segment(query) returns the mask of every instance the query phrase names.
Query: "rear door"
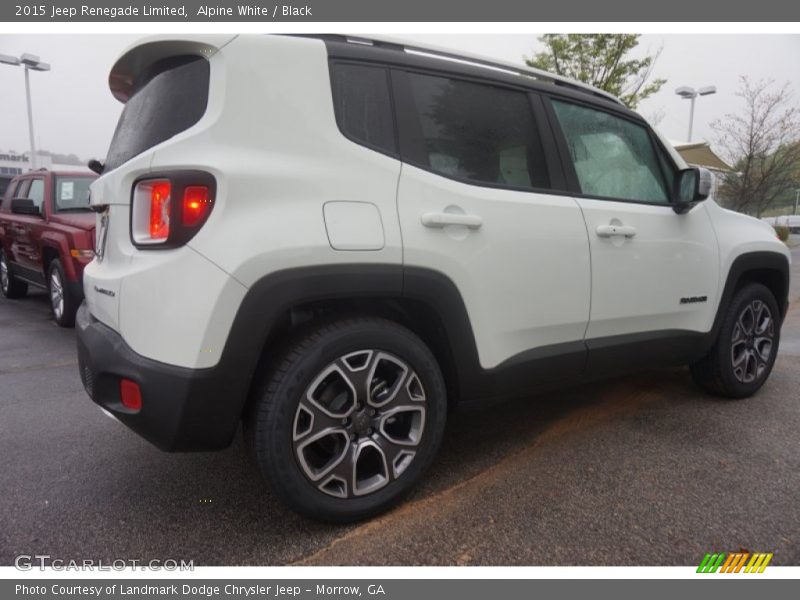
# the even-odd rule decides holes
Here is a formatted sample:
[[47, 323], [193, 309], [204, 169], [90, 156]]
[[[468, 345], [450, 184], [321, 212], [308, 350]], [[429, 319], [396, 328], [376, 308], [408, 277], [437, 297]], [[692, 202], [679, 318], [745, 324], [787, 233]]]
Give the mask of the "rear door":
[[556, 173], [549, 164], [536, 116], [542, 109], [540, 97], [516, 88], [422, 72], [397, 70], [392, 73], [403, 162], [398, 193], [398, 205], [406, 267], [424, 267], [448, 276], [457, 287], [465, 303], [477, 347], [481, 368], [491, 369], [531, 351], [565, 353], [565, 344], [575, 351], [554, 377], [580, 373], [583, 367], [583, 338], [589, 317], [590, 273], [588, 240], [580, 209], [573, 198], [551, 192]]
[[12, 259], [16, 264], [16, 269], [20, 275], [35, 282], [40, 283], [44, 280], [41, 270], [41, 248], [39, 242], [41, 231], [45, 225], [45, 205], [46, 183], [44, 177], [34, 177], [29, 179], [27, 184], [17, 191], [16, 197], [30, 199], [40, 211], [40, 215], [14, 214], [12, 226]]
[[550, 113], [561, 139], [576, 197], [585, 218], [591, 246], [592, 268], [592, 305], [587, 337], [591, 364], [592, 346], [598, 347], [597, 341], [621, 335], [612, 344], [649, 339], [653, 341], [680, 336], [682, 332], [705, 332], [710, 328], [718, 289], [718, 247], [710, 219], [704, 206], [700, 205], [683, 215], [673, 211], [672, 190], [676, 167], [647, 126], [629, 115], [576, 102], [553, 98]]
[[26, 198], [31, 184], [31, 178], [25, 178], [18, 181], [14, 190], [8, 201], [8, 212], [6, 216], [7, 222], [5, 227], [5, 231], [8, 257], [9, 261], [16, 267], [20, 261], [20, 255], [24, 253], [25, 242], [27, 234], [27, 224], [28, 216], [12, 212], [11, 206], [13, 199], [20, 198]]

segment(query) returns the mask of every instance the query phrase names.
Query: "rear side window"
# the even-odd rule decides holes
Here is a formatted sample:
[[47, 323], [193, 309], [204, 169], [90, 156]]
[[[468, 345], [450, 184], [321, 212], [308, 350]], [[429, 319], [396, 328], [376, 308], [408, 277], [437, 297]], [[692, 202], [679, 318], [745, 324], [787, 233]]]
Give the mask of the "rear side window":
[[340, 130], [348, 137], [358, 143], [389, 154], [397, 153], [389, 88], [389, 77], [387, 68], [359, 65], [334, 63], [331, 67], [332, 73], [332, 86], [335, 114]]
[[200, 120], [207, 107], [209, 84], [209, 64], [204, 58], [190, 56], [182, 56], [159, 61], [135, 82], [133, 93], [125, 105], [110, 145], [106, 161], [106, 171], [114, 169], [131, 158], [189, 128]]
[[553, 105], [570, 152], [582, 192], [589, 195], [618, 199], [658, 203], [669, 203], [669, 197], [661, 165], [648, 130], [643, 126], [623, 118], [599, 110], [565, 102], [553, 100]]
[[514, 188], [532, 189], [549, 188], [550, 183], [542, 146], [527, 93], [493, 86], [437, 76], [409, 73], [408, 80], [417, 121], [416, 134], [409, 133], [408, 156], [403, 156], [404, 160], [448, 177]]

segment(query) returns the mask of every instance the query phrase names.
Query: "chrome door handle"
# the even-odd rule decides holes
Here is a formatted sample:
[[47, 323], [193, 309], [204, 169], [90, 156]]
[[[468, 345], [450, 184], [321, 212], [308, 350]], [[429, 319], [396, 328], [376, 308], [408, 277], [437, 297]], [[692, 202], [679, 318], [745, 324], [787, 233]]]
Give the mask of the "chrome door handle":
[[636, 230], [633, 226], [617, 225], [601, 225], [596, 228], [596, 233], [598, 237], [607, 238], [617, 236], [623, 236], [630, 239], [636, 235]]
[[466, 214], [444, 213], [424, 213], [421, 218], [421, 222], [424, 226], [434, 228], [442, 228], [448, 225], [457, 225], [464, 226], [470, 229], [477, 229], [481, 227], [483, 222], [480, 216]]

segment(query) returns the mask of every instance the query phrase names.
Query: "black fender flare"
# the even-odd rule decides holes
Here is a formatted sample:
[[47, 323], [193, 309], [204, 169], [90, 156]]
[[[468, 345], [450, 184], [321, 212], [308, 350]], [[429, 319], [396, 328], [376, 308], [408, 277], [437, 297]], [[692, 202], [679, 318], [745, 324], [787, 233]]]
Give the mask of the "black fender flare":
[[776, 299], [780, 312], [780, 318], [782, 322], [788, 309], [789, 303], [788, 297], [790, 277], [790, 265], [789, 260], [783, 253], [768, 251], [755, 251], [741, 254], [734, 259], [728, 272], [717, 309], [711, 332], [713, 341], [717, 338], [724, 314], [724, 310], [729, 304], [739, 283], [748, 272], [757, 271], [767, 271], [775, 273], [776, 280], [782, 292]]

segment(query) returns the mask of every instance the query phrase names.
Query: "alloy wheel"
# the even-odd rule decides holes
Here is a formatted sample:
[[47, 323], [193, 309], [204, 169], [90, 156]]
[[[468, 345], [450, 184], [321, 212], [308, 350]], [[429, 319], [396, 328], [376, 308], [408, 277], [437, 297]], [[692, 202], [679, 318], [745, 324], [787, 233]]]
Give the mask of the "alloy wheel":
[[323, 369], [306, 389], [296, 411], [293, 423], [292, 440], [296, 460], [308, 481], [323, 493], [340, 498], [352, 498], [374, 493], [399, 478], [413, 461], [422, 438], [426, 419], [426, 397], [421, 381], [406, 361], [384, 350], [364, 349], [342, 356]]
[[734, 375], [737, 380], [742, 383], [751, 383], [761, 377], [766, 370], [772, 354], [775, 334], [775, 326], [773, 317], [767, 304], [760, 300], [753, 300], [742, 309], [734, 326], [731, 342], [731, 357]]
[[9, 287], [9, 275], [8, 266], [5, 259], [4, 255], [0, 257], [0, 286], [2, 286], [2, 291], [7, 294]]
[[54, 269], [50, 278], [50, 297], [52, 309], [56, 320], [61, 319], [64, 311], [64, 294], [63, 285], [58, 270]]

